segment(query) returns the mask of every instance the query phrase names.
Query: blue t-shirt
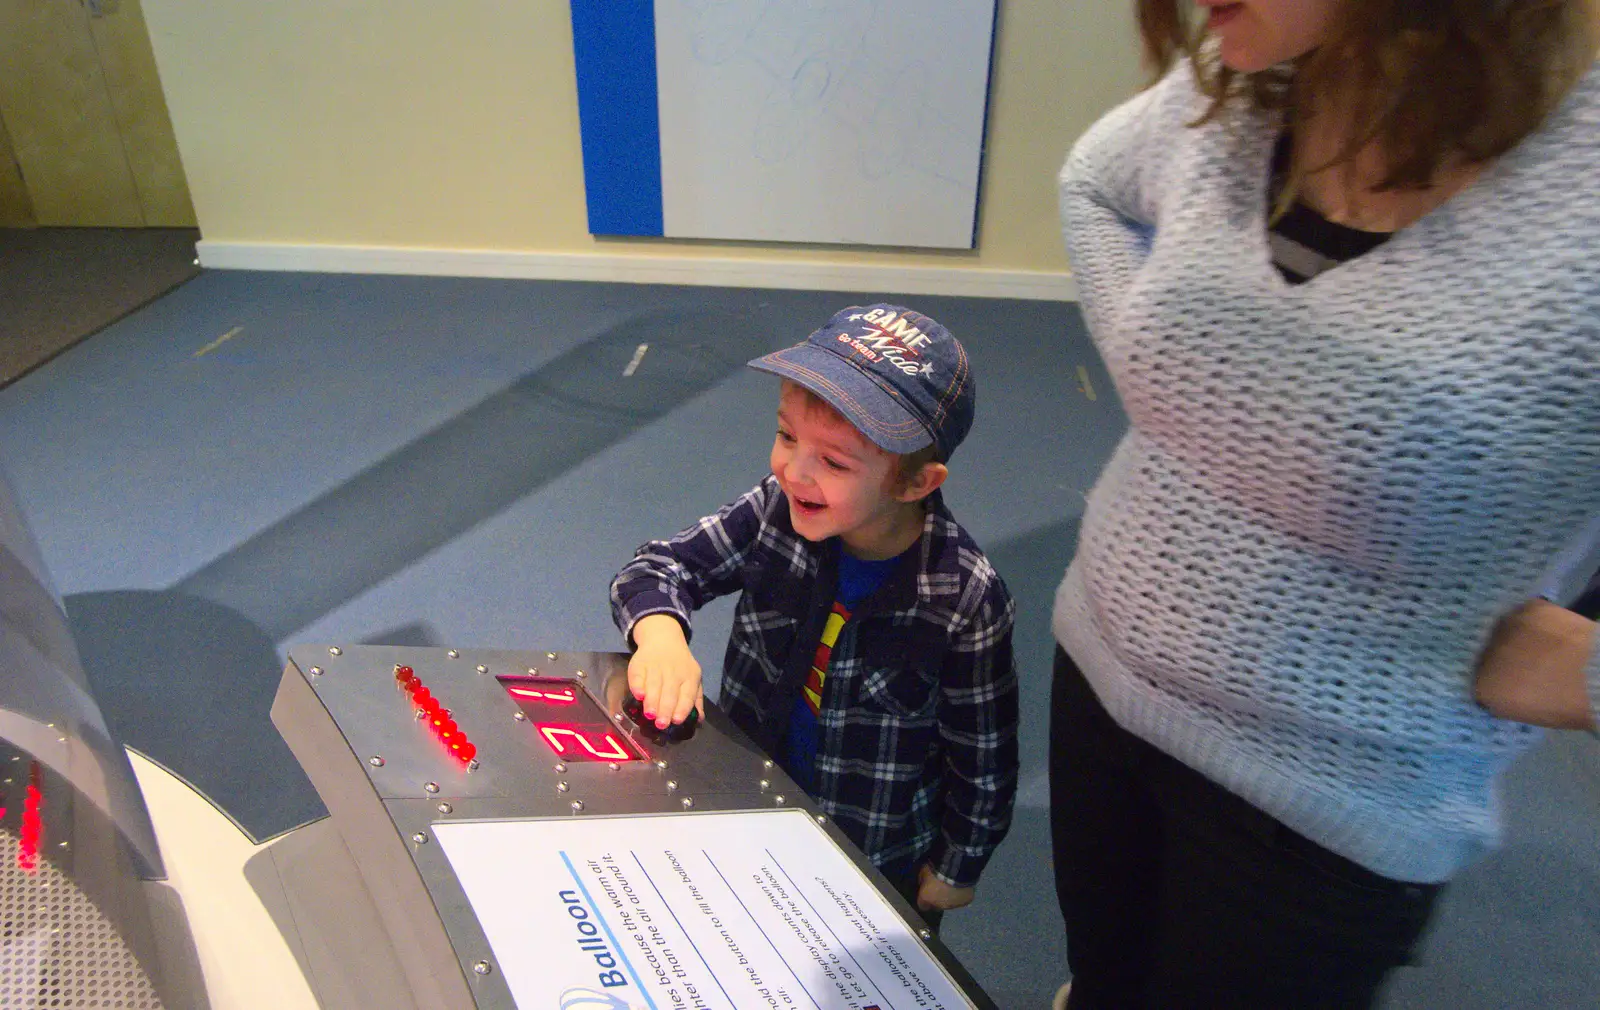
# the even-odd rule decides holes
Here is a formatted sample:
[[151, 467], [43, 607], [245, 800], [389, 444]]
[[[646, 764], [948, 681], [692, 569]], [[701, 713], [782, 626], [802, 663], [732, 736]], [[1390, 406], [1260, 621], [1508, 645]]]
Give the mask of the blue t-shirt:
[[[854, 608], [869, 597], [885, 580], [904, 555], [881, 560], [861, 560], [841, 550], [834, 611], [825, 630], [816, 661], [823, 669], [813, 669], [790, 718], [787, 739], [787, 771], [808, 794], [815, 792], [815, 760], [819, 734], [818, 716], [812, 705], [820, 706], [820, 686], [827, 673], [826, 660], [840, 628]], [[808, 701], [814, 681], [818, 689]]]

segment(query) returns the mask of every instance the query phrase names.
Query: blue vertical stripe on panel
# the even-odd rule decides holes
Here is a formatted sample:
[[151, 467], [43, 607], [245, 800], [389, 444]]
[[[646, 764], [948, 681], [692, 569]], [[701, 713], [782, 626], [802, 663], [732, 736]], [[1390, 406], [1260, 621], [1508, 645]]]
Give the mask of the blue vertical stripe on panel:
[[661, 158], [653, 0], [571, 0], [571, 5], [589, 229], [592, 234], [661, 236], [663, 232]]

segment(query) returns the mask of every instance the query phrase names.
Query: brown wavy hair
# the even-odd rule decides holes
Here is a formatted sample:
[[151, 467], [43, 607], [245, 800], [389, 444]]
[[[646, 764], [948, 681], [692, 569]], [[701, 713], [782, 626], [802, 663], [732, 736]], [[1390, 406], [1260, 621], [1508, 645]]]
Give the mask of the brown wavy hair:
[[[1379, 190], [1427, 188], [1442, 167], [1452, 162], [1483, 163], [1500, 156], [1536, 129], [1587, 69], [1595, 55], [1598, 21], [1595, 0], [1342, 0], [1331, 39], [1292, 65], [1244, 75], [1223, 66], [1204, 41], [1204, 27], [1187, 15], [1193, 0], [1136, 0], [1146, 60], [1159, 75], [1182, 56], [1191, 57], [1199, 86], [1213, 101], [1200, 123], [1216, 118], [1230, 102], [1244, 101], [1259, 109], [1305, 116], [1331, 104], [1352, 116], [1352, 134], [1334, 164], [1345, 162], [1374, 140], [1387, 159], [1387, 171]], [[1330, 166], [1297, 163], [1286, 186], [1292, 193], [1307, 173]]]

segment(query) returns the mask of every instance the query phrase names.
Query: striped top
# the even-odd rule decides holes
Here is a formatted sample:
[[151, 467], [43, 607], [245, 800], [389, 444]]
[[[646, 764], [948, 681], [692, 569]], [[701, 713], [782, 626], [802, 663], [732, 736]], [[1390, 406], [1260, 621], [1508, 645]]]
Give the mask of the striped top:
[[[1385, 243], [1390, 237], [1389, 233], [1364, 231], [1331, 221], [1301, 202], [1297, 201], [1271, 227], [1268, 238], [1273, 264], [1290, 284], [1303, 283], [1331, 268], [1365, 254]], [[1272, 183], [1269, 188], [1269, 206], [1274, 206], [1287, 180], [1292, 151], [1290, 135], [1285, 131], [1275, 146], [1272, 164]]]

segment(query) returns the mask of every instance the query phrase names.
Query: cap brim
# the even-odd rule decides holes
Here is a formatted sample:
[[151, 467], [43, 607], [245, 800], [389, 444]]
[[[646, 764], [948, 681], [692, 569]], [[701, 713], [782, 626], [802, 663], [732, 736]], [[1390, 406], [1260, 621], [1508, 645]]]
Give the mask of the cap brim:
[[928, 429], [891, 394], [871, 378], [836, 355], [807, 343], [786, 348], [749, 361], [749, 367], [786, 378], [811, 391], [827, 402], [873, 443], [889, 452], [902, 454], [914, 452], [933, 444], [934, 440]]

